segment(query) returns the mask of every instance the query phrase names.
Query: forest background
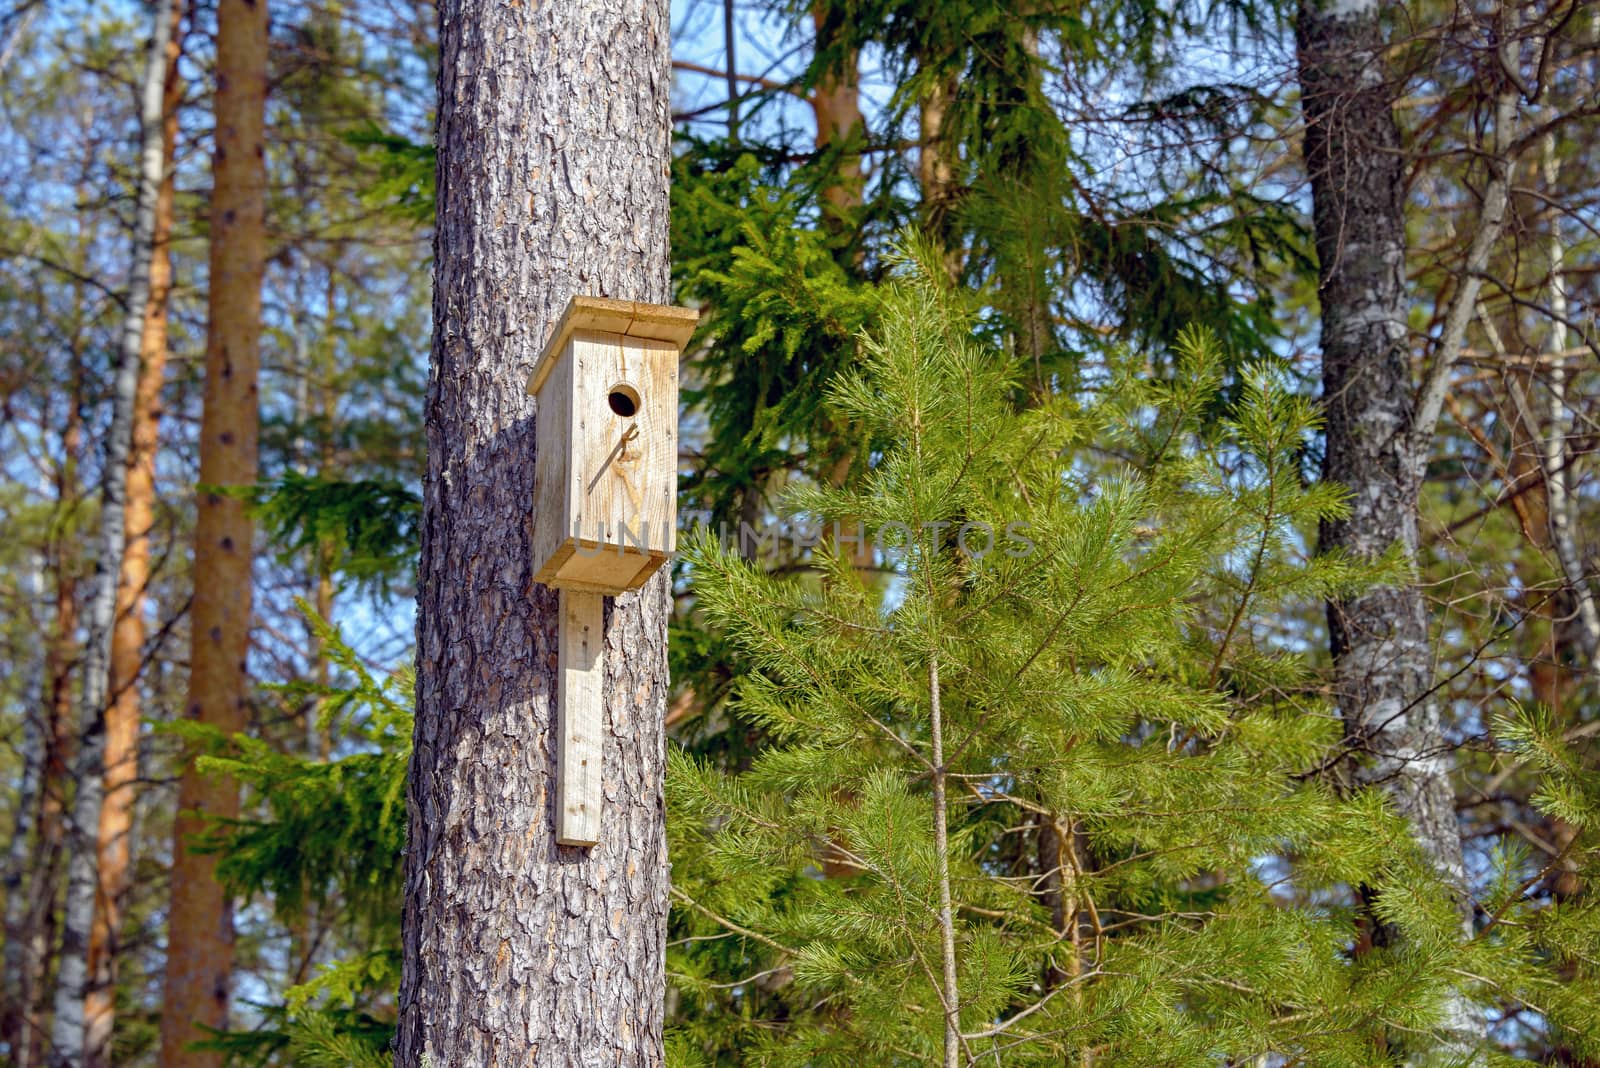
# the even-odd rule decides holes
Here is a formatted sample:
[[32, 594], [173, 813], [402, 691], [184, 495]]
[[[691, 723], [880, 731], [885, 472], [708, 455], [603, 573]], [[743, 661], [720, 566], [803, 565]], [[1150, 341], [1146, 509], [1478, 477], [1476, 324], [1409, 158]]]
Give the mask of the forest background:
[[[962, 946], [978, 1016], [954, 1024], [1005, 1063], [1416, 1063], [1422, 1052], [1597, 1064], [1596, 784], [1600, 381], [1596, 327], [1600, 7], [1590, 2], [1181, 5], [682, 1], [673, 8], [672, 274], [675, 300], [703, 311], [684, 363], [680, 513], [735, 534], [731, 552], [704, 543], [674, 570], [668, 1058], [679, 1064], [937, 1061], [957, 977], [893, 973], [921, 944], [883, 900], [868, 831], [943, 785], [943, 760], [892, 787], [898, 755], [866, 748], [860, 765], [821, 762], [797, 737], [859, 742], [831, 702], [889, 664], [837, 645], [784, 646], [794, 621], [914, 607], [926, 566], [911, 552], [839, 561], [830, 543], [745, 537], [799, 516], [890, 517], [884, 472], [919, 433], [864, 400], [987, 382], [973, 408], [943, 418], [1041, 448], [1060, 466], [1032, 471], [1027, 450], [960, 471], [963, 515], [1021, 516], [985, 478], [1010, 469], [1029, 508], [1068, 478], [1087, 512], [1062, 526], [1140, 556], [1185, 530], [1211, 557], [1175, 563], [1122, 653], [1076, 636], [1047, 663], [1123, 687], [1058, 692], [1056, 752], [1155, 750], [1246, 769], [1228, 803], [1255, 796], [1245, 779], [1313, 785], [1362, 815], [1287, 793], [1263, 838], [1224, 824], [1116, 832], [1140, 785], [1058, 780], [1006, 764], [1045, 744], [1046, 728], [954, 710], [976, 799], [957, 836], [972, 865]], [[437, 10], [399, 2], [98, 4], [25, 0], [0, 11], [0, 407], [0, 826], [7, 828], [1, 1051], [14, 1064], [384, 1064], [395, 1021], [433, 212]], [[1261, 886], [1259, 905], [1332, 923], [1328, 955], [1372, 972], [1365, 987], [1321, 973], [1281, 1001], [1218, 961], [1272, 955], [1236, 924], [1210, 962], [1159, 934], [1201, 929]], [[243, 351], [208, 329], [208, 301], [250, 300], [251, 388], [207, 397], [206, 370]], [[218, 145], [250, 144], [248, 87], [219, 95], [219, 70], [262, 71], [261, 180], [212, 174]], [[949, 631], [996, 662], [966, 664], [969, 695], [1043, 624], [998, 616], [987, 631]], [[1199, 763], [1149, 788], [1178, 813], [1223, 796]], [[1300, 1021], [1295, 1000], [1345, 1000], [1353, 1048]], [[1145, 863], [1163, 834], [1217, 850], [1175, 867]], [[800, 659], [839, 669], [826, 698], [787, 674]], [[1031, 575], [1008, 595], [1047, 611], [1065, 590]], [[1119, 564], [1065, 553], [1081, 593]], [[924, 931], [932, 960], [955, 923], [930, 904]], [[254, 547], [229, 563], [195, 552], [208, 536]], [[191, 671], [212, 631], [248, 643]], [[1405, 871], [1440, 891], [1404, 907], [1393, 891]], [[121, 395], [132, 451], [107, 454]], [[1149, 996], [1142, 1041], [1113, 1025]], [[878, 966], [898, 1001], [845, 977]], [[197, 687], [232, 711], [196, 721]], [[863, 1022], [923, 1012], [903, 1034]], [[1160, 971], [1203, 977], [1160, 995]], [[919, 368], [895, 365], [893, 347], [928, 353]], [[982, 576], [936, 573], [974, 597]], [[211, 239], [231, 226], [239, 263]], [[811, 783], [802, 817], [779, 815]], [[222, 822], [180, 817], [202, 801]]]

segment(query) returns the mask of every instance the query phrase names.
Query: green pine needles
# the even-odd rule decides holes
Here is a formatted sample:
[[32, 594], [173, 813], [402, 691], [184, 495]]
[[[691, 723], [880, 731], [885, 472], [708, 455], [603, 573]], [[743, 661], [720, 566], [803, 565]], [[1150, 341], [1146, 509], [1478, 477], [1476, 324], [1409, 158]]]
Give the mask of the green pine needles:
[[[230, 739], [231, 753], [199, 757], [201, 769], [237, 778], [260, 804], [259, 816], [215, 823], [207, 845], [219, 855], [218, 876], [241, 901], [266, 894], [279, 918], [290, 930], [300, 926], [309, 907], [327, 919], [327, 953], [341, 956], [283, 991], [284, 1004], [257, 1005], [264, 1021], [254, 1029], [218, 1035], [211, 1045], [230, 1054], [232, 1065], [291, 1064], [313, 1068], [379, 1068], [390, 1063], [388, 1049], [393, 1031], [393, 993], [399, 982], [402, 860], [406, 833], [405, 783], [411, 748], [413, 676], [409, 670], [375, 678], [330, 622], [318, 618], [306, 602], [296, 601], [327, 651], [341, 681], [331, 686], [299, 681], [281, 688], [290, 698], [317, 703], [319, 727], [329, 732], [336, 751], [327, 759], [292, 754], [243, 733]], [[190, 730], [192, 737], [219, 746], [223, 739]]]
[[[674, 749], [667, 783], [673, 866], [667, 1049], [673, 1065], [1068, 1065], [1081, 1068], [1491, 1065], [1552, 1046], [1580, 1058], [1600, 1056], [1600, 914], [1593, 903], [1600, 792], [1551, 715], [1519, 711], [1492, 724], [1479, 753], [1506, 777], [1539, 778], [1535, 805], [1570, 833], [1547, 857], [1504, 851], [1472, 876], [1479, 891], [1469, 923], [1379, 789], [1353, 790], [1341, 724], [1326, 698], [1318, 628], [1323, 602], [1373, 582], [1409, 580], [1399, 556], [1369, 564], [1311, 550], [1317, 524], [1343, 509], [1341, 490], [1305, 476], [1316, 408], [1272, 365], [1234, 367], [1204, 331], [1179, 335], [1177, 374], [1153, 376], [1131, 356], [1097, 369], [1077, 392], [1020, 389], [1026, 373], [990, 344], [973, 295], [948, 283], [937, 251], [913, 244], [863, 309], [859, 364], [831, 377], [816, 411], [862, 444], [866, 471], [840, 489], [805, 479], [785, 500], [790, 520], [822, 531], [809, 572], [766, 568], [705, 535], [688, 552], [694, 618], [673, 639], [724, 643], [738, 669], [725, 710], [747, 743], [695, 757]], [[336, 746], [327, 761], [284, 753], [263, 741], [183, 731], [214, 748], [202, 765], [247, 784], [259, 815], [215, 827], [221, 874], [241, 897], [269, 896], [287, 925], [309, 907], [338, 918], [322, 968], [263, 1011], [262, 1027], [216, 1038], [240, 1063], [383, 1066], [393, 1029], [410, 678], [375, 679], [327, 623], [312, 619], [337, 671], [334, 686], [294, 688], [289, 696], [318, 703]], [[1487, 1007], [1490, 1035], [1453, 1035], [1463, 998]]]
[[[1395, 576], [1393, 560], [1372, 567], [1308, 551], [1317, 523], [1343, 507], [1336, 489], [1302, 479], [1302, 449], [1315, 427], [1314, 407], [1266, 368], [1244, 371], [1230, 418], [1213, 419], [1225, 361], [1206, 335], [1182, 336], [1182, 373], [1160, 386], [1117, 372], [1095, 393], [1050, 398], [1018, 410], [1015, 368], [982, 343], [964, 296], [944, 282], [936, 253], [915, 247], [883, 298], [861, 365], [833, 382], [827, 410], [874, 443], [870, 473], [852, 489], [803, 488], [787, 500], [794, 516], [878, 537], [870, 562], [849, 541], [823, 539], [813, 580], [775, 579], [707, 536], [688, 552], [699, 613], [731, 637], [748, 668], [730, 708], [771, 742], [745, 769], [728, 772], [675, 751], [668, 782], [674, 861], [672, 1058], [677, 1064], [1334, 1065], [1426, 1064], [1458, 997], [1537, 1004], [1557, 1028], [1596, 1012], [1593, 908], [1543, 918], [1520, 916], [1518, 879], [1466, 940], [1456, 906], [1377, 792], [1340, 789], [1341, 728], [1319, 688], [1302, 626], [1330, 595]], [[1546, 792], [1564, 818], [1594, 834], [1596, 792], [1573, 783]], [[1363, 927], [1361, 899], [1404, 934], [1402, 948], [1375, 947]], [[1516, 737], [1529, 759], [1567, 768], [1532, 726]]]

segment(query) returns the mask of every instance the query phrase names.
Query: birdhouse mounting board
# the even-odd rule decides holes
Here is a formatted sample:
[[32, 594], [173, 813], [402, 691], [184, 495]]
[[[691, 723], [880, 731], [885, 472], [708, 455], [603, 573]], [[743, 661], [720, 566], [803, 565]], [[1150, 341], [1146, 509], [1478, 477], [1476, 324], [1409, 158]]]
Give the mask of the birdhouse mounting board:
[[533, 368], [526, 390], [537, 399], [533, 549], [536, 580], [559, 589], [556, 767], [556, 838], [563, 845], [597, 845], [601, 831], [604, 721], [604, 597], [637, 589], [668, 560], [675, 547], [679, 357], [698, 320], [693, 310], [590, 297], [574, 297]]

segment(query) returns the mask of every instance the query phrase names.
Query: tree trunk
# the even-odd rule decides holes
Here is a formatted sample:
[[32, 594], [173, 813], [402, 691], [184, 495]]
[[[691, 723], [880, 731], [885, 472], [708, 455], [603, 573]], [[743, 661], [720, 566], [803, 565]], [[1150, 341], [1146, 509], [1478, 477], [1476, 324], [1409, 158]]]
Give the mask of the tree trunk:
[[[955, 147], [946, 128], [946, 119], [957, 90], [955, 77], [942, 76], [933, 80], [926, 90], [919, 109], [919, 149], [918, 172], [922, 198], [921, 208], [923, 224], [931, 234], [951, 245], [950, 222], [956, 196]], [[960, 272], [961, 253], [953, 247], [946, 247], [946, 260], [953, 277]]]
[[[72, 517], [80, 502], [78, 466], [82, 448], [85, 400], [84, 345], [80, 335], [71, 344], [72, 385], [62, 438], [63, 461], [55, 475], [56, 506], [51, 526], [55, 533], [46, 550], [47, 568], [55, 575], [54, 628], [45, 656], [46, 712], [43, 778], [38, 796], [37, 829], [28, 864], [30, 875], [25, 914], [18, 935], [23, 963], [19, 1001], [23, 1012], [21, 1040], [13, 1053], [17, 1068], [44, 1064], [48, 1045], [48, 1007], [54, 996], [48, 985], [55, 945], [66, 828], [65, 814], [75, 750], [73, 679], [78, 666], [79, 582], [69, 548], [74, 521]], [[84, 322], [81, 285], [75, 292], [73, 322]], [[96, 149], [89, 145], [85, 151], [85, 171]], [[80, 203], [87, 197], [87, 184], [79, 184]], [[86, 262], [84, 246], [80, 243], [78, 263]]]
[[[46, 657], [48, 700], [44, 778], [39, 797], [38, 828], [29, 865], [31, 875], [26, 918], [22, 925], [25, 961], [22, 994], [24, 1042], [16, 1050], [20, 1068], [43, 1063], [47, 1045], [48, 976], [54, 948], [65, 835], [65, 808], [71, 777], [69, 770], [75, 751], [72, 678], [78, 658], [76, 635], [79, 623], [78, 579], [70, 570], [63, 544], [56, 544], [54, 566], [56, 573], [55, 628]], [[81, 423], [77, 417], [81, 392], [77, 390], [66, 436], [68, 456], [75, 456], [81, 442]], [[77, 492], [75, 482], [68, 480], [61, 485], [61, 500]]]
[[142, 89], [140, 117], [142, 131], [137, 210], [126, 308], [112, 395], [112, 416], [106, 436], [100, 519], [100, 538], [86, 635], [80, 719], [82, 726], [75, 766], [76, 789], [72, 809], [67, 888], [51, 1035], [54, 1063], [75, 1068], [85, 1064], [85, 998], [88, 986], [88, 946], [98, 884], [99, 826], [103, 796], [109, 676], [118, 582], [126, 539], [126, 474], [132, 439], [134, 411], [146, 307], [150, 292], [158, 193], [164, 174], [162, 103], [173, 12], [163, 3], [157, 9]]
[[125, 510], [127, 538], [122, 557], [110, 662], [110, 704], [106, 715], [104, 776], [98, 840], [98, 882], [95, 912], [88, 945], [89, 984], [85, 999], [85, 1063], [92, 1068], [108, 1068], [114, 1020], [115, 964], [123, 901], [131, 880], [131, 841], [141, 713], [137, 683], [142, 665], [145, 636], [143, 610], [149, 574], [150, 535], [154, 514], [154, 465], [159, 436], [160, 400], [167, 350], [167, 319], [171, 280], [170, 240], [175, 189], [173, 166], [181, 86], [178, 75], [184, 0], [172, 0], [171, 29], [165, 51], [160, 123], [160, 174], [150, 246], [149, 289], [140, 336], [139, 375], [134, 404], [131, 447], [126, 476]]
[[606, 600], [604, 800], [599, 844], [588, 849], [555, 844], [552, 765], [557, 661], [556, 592], [532, 581], [534, 406], [524, 395], [528, 372], [570, 295], [588, 294], [661, 303], [668, 298], [669, 33], [665, 0], [512, 5], [473, 0], [440, 3], [439, 159], [433, 347], [426, 415], [428, 457], [419, 597], [417, 709], [410, 786], [397, 1068], [485, 1065], [659, 1065], [662, 1061], [667, 865], [662, 789], [669, 573], [663, 569], [638, 592]]
[[[1326, 408], [1326, 447], [1323, 477], [1349, 488], [1349, 517], [1323, 524], [1320, 541], [1324, 551], [1339, 549], [1370, 561], [1396, 545], [1413, 561], [1418, 547], [1418, 502], [1427, 445], [1412, 433], [1417, 407], [1410, 366], [1405, 294], [1404, 163], [1376, 0], [1321, 6], [1314, 0], [1301, 0], [1296, 27], [1305, 134], [1304, 151], [1312, 189], [1314, 230], [1320, 266], [1323, 395]], [[1327, 606], [1337, 698], [1349, 738], [1361, 758], [1355, 779], [1383, 787], [1461, 903], [1463, 931], [1470, 931], [1471, 907], [1450, 774], [1451, 756], [1432, 689], [1432, 657], [1427, 609], [1420, 589], [1410, 583], [1376, 588]], [[1449, 1006], [1446, 1027], [1460, 1038], [1459, 1053], [1484, 1036], [1483, 1021], [1462, 999]]]
[[725, 76], [728, 98], [728, 139], [731, 144], [737, 144], [739, 140], [740, 114], [740, 90], [737, 70], [736, 47], [737, 26], [735, 0], [723, 0], [723, 25], [726, 69]]
[[[1576, 536], [1578, 485], [1575, 470], [1577, 453], [1568, 444], [1572, 429], [1568, 411], [1567, 387], [1569, 374], [1565, 352], [1568, 340], [1568, 284], [1565, 271], [1565, 244], [1561, 233], [1562, 213], [1552, 211], [1549, 216], [1550, 234], [1548, 238], [1550, 324], [1549, 329], [1550, 372], [1547, 405], [1548, 430], [1543, 452], [1544, 476], [1548, 487], [1550, 539], [1573, 602], [1577, 627], [1582, 637], [1581, 670], [1587, 673], [1600, 673], [1600, 615]], [[1556, 196], [1560, 167], [1554, 134], [1546, 134], [1542, 144], [1542, 173], [1548, 196]], [[1584, 86], [1582, 100], [1592, 92], [1592, 86]]]
[[962, 1060], [961, 1011], [954, 911], [952, 902], [946, 785], [947, 773], [944, 752], [941, 689], [938, 653], [936, 649], [929, 659], [931, 771], [930, 775], [933, 801], [935, 865], [939, 896], [938, 919], [941, 948], [941, 987], [939, 991], [944, 1017], [943, 1068], [958, 1068]]
[[[218, 0], [216, 137], [210, 218], [208, 324], [200, 450], [200, 482], [203, 488], [256, 482], [259, 420], [258, 389], [261, 288], [266, 246], [264, 220], [266, 185], [263, 133], [268, 54], [267, 0]], [[161, 1029], [161, 1061], [165, 1068], [215, 1068], [221, 1055], [188, 1050], [188, 1046], [226, 1023], [233, 950], [231, 906], [215, 875], [216, 857], [195, 854], [189, 841], [213, 819], [234, 817], [238, 810], [238, 785], [230, 779], [201, 775], [191, 764], [181, 776], [174, 833], [170, 923]], [[242, 502], [201, 489], [195, 538], [190, 674], [185, 716], [233, 735], [246, 727], [248, 692], [247, 658], [251, 617], [253, 523]]]
[[[860, 103], [858, 55], [852, 48], [837, 67], [819, 79], [811, 97], [816, 126], [815, 144], [819, 151], [837, 149], [840, 153], [833, 175], [823, 189], [823, 225], [832, 235], [851, 237], [850, 245], [855, 246], [853, 220], [862, 203], [864, 188], [860, 150], [864, 141], [865, 129]], [[828, 49], [838, 28], [830, 23], [828, 4], [817, 2], [811, 8], [818, 52]]]
[[[21, 755], [23, 762], [11, 839], [7, 851], [4, 884], [6, 897], [4, 959], [3, 1014], [0, 1018], [0, 1041], [12, 1065], [25, 1065], [31, 1001], [28, 918], [29, 912], [28, 855], [33, 833], [46, 756], [40, 717], [31, 713], [24, 716]], [[32, 673], [42, 683], [42, 665], [36, 661]], [[34, 683], [24, 692], [37, 694], [41, 687]]]
[[[12, 1065], [26, 1068], [32, 987], [29, 955], [30, 937], [27, 922], [31, 912], [29, 893], [37, 879], [29, 880], [29, 857], [42, 799], [48, 754], [45, 713], [49, 695], [46, 669], [47, 649], [42, 649], [28, 662], [22, 694], [39, 703], [24, 714], [19, 755], [22, 765], [10, 842], [7, 848], [4, 884], [6, 900], [4, 922], [3, 984], [0, 988], [4, 1011], [0, 1019], [0, 1040]], [[23, 586], [28, 620], [33, 618], [44, 587], [44, 553], [40, 551], [25, 574]]]
[[[67, 750], [70, 744], [70, 665], [73, 653], [72, 636], [76, 626], [76, 582], [65, 568], [58, 545], [45, 549], [43, 565], [56, 571], [56, 586], [52, 605], [56, 629], [44, 646], [39, 684], [40, 715], [28, 717], [23, 754], [28, 761], [18, 797], [18, 811], [8, 857], [4, 966], [6, 1007], [3, 1040], [12, 1068], [27, 1068], [39, 1062], [44, 1037], [38, 1003], [52, 938], [48, 923], [55, 906], [62, 832], [61, 800], [66, 787]], [[69, 456], [76, 453], [77, 426], [68, 428]]]

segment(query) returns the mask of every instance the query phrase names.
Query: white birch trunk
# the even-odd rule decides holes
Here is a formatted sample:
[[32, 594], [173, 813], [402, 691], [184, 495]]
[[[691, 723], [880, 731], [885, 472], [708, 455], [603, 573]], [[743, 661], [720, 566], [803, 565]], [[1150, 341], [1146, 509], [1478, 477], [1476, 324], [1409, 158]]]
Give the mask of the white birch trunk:
[[[1413, 562], [1418, 550], [1418, 507], [1426, 456], [1465, 328], [1475, 307], [1480, 271], [1505, 217], [1510, 164], [1492, 166], [1481, 219], [1468, 252], [1467, 274], [1450, 312], [1422, 391], [1413, 393], [1405, 275], [1404, 148], [1394, 113], [1395, 85], [1386, 65], [1383, 14], [1376, 0], [1301, 0], [1296, 18], [1297, 58], [1319, 272], [1322, 380], [1327, 425], [1323, 477], [1349, 489], [1349, 516], [1322, 524], [1319, 545], [1371, 561], [1396, 546]], [[1451, 776], [1452, 755], [1433, 688], [1433, 652], [1426, 601], [1415, 583], [1400, 583], [1329, 602], [1328, 615], [1336, 694], [1350, 746], [1357, 756], [1355, 783], [1383, 789], [1410, 825], [1413, 837], [1457, 898], [1464, 938], [1471, 932], [1472, 908]], [[1431, 1049], [1473, 1064], [1487, 1028], [1482, 1011], [1459, 991], [1447, 997]], [[1373, 920], [1375, 941], [1392, 941], [1396, 934]], [[1503, 97], [1496, 138], [1507, 130]]]
[[[1566, 389], [1568, 378], [1566, 355], [1569, 305], [1564, 267], [1565, 249], [1560, 230], [1560, 215], [1552, 216], [1548, 250], [1550, 269], [1550, 374], [1548, 396], [1548, 427], [1543, 456], [1552, 544], [1564, 577], [1575, 603], [1582, 638], [1586, 672], [1600, 672], [1600, 618], [1589, 576], [1585, 573], [1582, 556], [1575, 533], [1575, 459], [1567, 446], [1571, 430]], [[1553, 193], [1560, 169], [1553, 134], [1545, 134], [1542, 167], [1546, 188]]]
[[163, 91], [172, 21], [172, 5], [160, 2], [155, 6], [154, 29], [141, 86], [141, 145], [137, 210], [125, 313], [112, 394], [112, 418], [106, 442], [103, 472], [100, 541], [86, 635], [81, 710], [82, 734], [74, 772], [76, 788], [68, 830], [70, 844], [67, 891], [51, 1033], [52, 1059], [61, 1068], [82, 1068], [85, 1055], [85, 997], [88, 980], [87, 953], [96, 897], [99, 819], [102, 805], [104, 730], [118, 577], [125, 546], [126, 470], [130, 449], [142, 334], [149, 291], [156, 222], [156, 202], [163, 175]]

